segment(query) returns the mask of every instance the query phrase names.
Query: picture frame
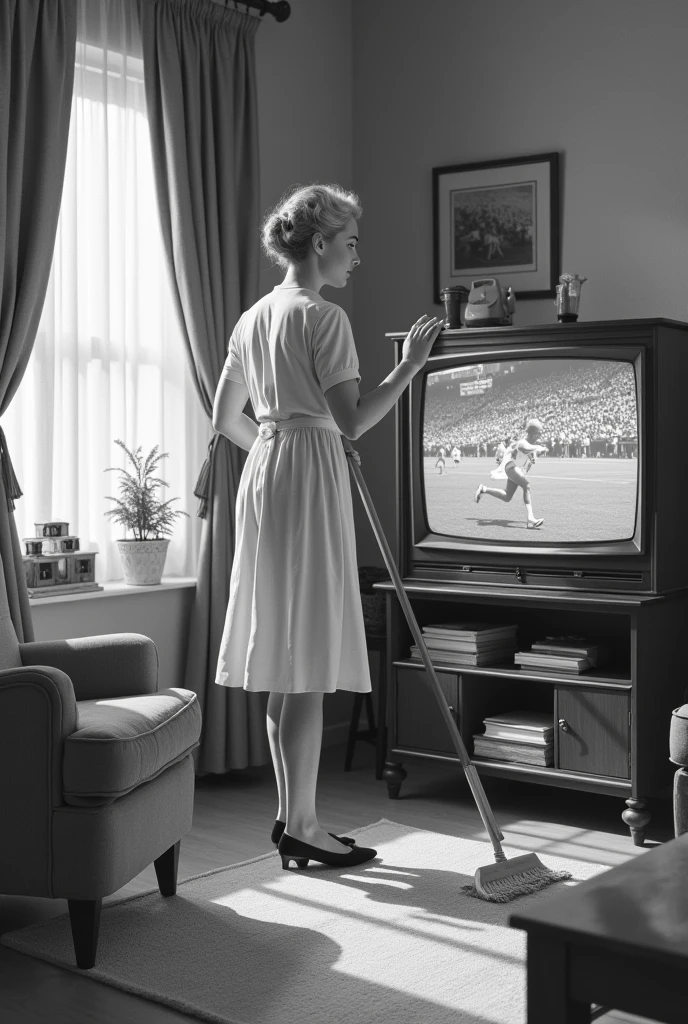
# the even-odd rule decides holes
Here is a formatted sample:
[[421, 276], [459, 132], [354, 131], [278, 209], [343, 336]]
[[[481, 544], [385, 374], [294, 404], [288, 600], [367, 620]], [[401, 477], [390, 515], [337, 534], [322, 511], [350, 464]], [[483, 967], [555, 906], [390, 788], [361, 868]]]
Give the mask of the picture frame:
[[433, 206], [434, 302], [443, 304], [441, 293], [446, 286], [461, 285], [470, 290], [472, 280], [495, 276], [504, 288], [512, 287], [516, 299], [555, 298], [560, 271], [559, 158], [556, 152], [535, 155], [433, 168]]

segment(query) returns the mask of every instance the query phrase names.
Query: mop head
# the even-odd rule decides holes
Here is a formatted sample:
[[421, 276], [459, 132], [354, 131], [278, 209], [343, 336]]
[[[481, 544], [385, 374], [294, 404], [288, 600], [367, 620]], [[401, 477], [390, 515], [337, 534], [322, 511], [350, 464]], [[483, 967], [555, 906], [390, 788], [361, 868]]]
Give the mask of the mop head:
[[469, 896], [493, 902], [507, 902], [524, 895], [531, 894], [557, 882], [572, 879], [571, 873], [566, 871], [556, 871], [546, 868], [535, 854], [530, 854], [507, 860], [476, 870], [473, 883], [461, 886], [461, 890]]

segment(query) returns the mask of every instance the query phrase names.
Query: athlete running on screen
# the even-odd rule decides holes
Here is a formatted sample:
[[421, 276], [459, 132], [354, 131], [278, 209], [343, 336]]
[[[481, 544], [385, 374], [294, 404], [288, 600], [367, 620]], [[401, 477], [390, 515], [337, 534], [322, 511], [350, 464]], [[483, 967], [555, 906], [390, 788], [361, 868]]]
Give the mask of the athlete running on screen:
[[506, 502], [510, 502], [518, 487], [522, 488], [527, 514], [527, 528], [539, 528], [545, 520], [534, 516], [531, 499], [531, 486], [527, 478], [527, 474], [534, 463], [538, 454], [547, 450], [546, 446], [537, 443], [541, 435], [542, 425], [538, 419], [530, 419], [526, 425], [526, 436], [508, 445], [500, 466], [490, 474], [494, 479], [507, 478], [506, 488], [487, 487], [481, 484], [477, 489], [474, 501], [479, 502], [482, 495], [487, 494]]

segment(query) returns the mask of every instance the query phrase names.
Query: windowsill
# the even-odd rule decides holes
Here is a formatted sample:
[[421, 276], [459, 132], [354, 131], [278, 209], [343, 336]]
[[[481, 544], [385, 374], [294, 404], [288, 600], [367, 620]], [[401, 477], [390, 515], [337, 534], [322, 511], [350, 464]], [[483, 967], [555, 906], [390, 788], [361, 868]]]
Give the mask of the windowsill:
[[161, 583], [157, 585], [137, 586], [127, 584], [122, 580], [106, 582], [100, 585], [105, 589], [99, 591], [83, 592], [76, 592], [72, 594], [62, 594], [51, 597], [29, 598], [29, 603], [32, 608], [51, 605], [59, 603], [89, 600], [110, 597], [153, 592], [160, 592], [177, 589], [195, 587], [197, 582], [196, 578], [190, 577], [183, 577], [163, 576]]

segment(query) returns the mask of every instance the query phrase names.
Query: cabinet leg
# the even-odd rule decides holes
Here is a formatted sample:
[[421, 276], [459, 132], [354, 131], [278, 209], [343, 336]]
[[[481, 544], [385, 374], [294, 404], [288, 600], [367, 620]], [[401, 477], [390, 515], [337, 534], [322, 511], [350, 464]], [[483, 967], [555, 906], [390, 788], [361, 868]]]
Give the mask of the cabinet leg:
[[102, 904], [102, 899], [87, 900], [67, 899], [75, 955], [77, 966], [82, 969], [91, 969], [95, 964]]
[[628, 808], [622, 812], [622, 819], [629, 828], [634, 845], [639, 846], [644, 845], [646, 828], [650, 821], [651, 815], [647, 809], [647, 800], [641, 799], [629, 798], [625, 801]]
[[177, 888], [177, 882], [178, 862], [180, 846], [180, 840], [154, 861], [154, 865], [161, 895], [165, 897], [175, 895]]
[[390, 799], [398, 799], [401, 785], [403, 781], [407, 776], [407, 773], [400, 763], [386, 762], [385, 767], [382, 773], [382, 778], [386, 781], [388, 790], [388, 795]]

